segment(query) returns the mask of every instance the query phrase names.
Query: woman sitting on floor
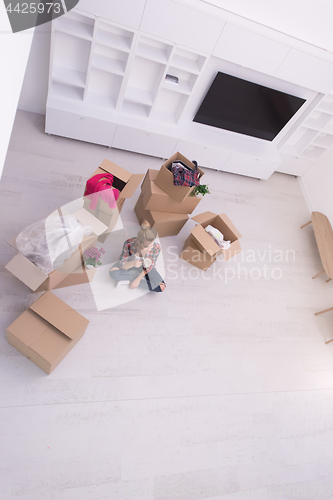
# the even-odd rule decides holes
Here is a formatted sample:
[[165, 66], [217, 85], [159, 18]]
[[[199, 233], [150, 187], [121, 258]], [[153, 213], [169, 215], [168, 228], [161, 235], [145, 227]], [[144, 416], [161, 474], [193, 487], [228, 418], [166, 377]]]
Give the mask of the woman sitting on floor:
[[134, 289], [138, 287], [148, 289], [155, 292], [161, 292], [165, 289], [166, 285], [162, 278], [155, 268], [156, 262], [161, 250], [160, 245], [154, 241], [157, 236], [157, 231], [151, 227], [147, 221], [143, 221], [141, 225], [141, 230], [138, 232], [137, 237], [131, 238], [125, 241], [120, 258], [109, 271], [110, 277], [118, 282], [118, 285], [128, 283], [130, 289]]

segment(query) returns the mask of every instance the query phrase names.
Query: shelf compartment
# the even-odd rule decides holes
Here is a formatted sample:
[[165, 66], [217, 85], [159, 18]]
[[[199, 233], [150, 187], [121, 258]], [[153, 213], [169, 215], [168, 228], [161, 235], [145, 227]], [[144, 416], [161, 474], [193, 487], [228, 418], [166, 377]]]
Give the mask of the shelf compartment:
[[88, 90], [87, 95], [88, 97], [89, 92], [109, 98], [112, 100], [117, 100], [119, 93], [122, 81], [122, 77], [118, 75], [96, 69], [97, 68], [92, 68], [91, 71], [88, 86]]
[[333, 135], [322, 133], [318, 135], [313, 142], [313, 145], [329, 149], [333, 144]]
[[59, 66], [54, 66], [52, 74], [52, 80], [55, 81], [66, 84], [84, 88], [86, 80], [86, 73], [81, 72]]
[[316, 110], [307, 118], [303, 124], [303, 126], [309, 128], [314, 129], [318, 131], [320, 131], [329, 123], [332, 118], [332, 116], [330, 115]]
[[155, 98], [164, 76], [166, 67], [165, 65], [138, 56], [134, 58], [130, 76], [128, 82], [128, 86], [125, 92], [125, 99], [141, 102], [149, 105], [153, 104]]
[[198, 75], [201, 71], [206, 59], [205, 57], [182, 49], [176, 49], [171, 60], [171, 65], [180, 69], [182, 69]]
[[300, 127], [293, 135], [289, 140], [287, 144], [282, 148], [282, 152], [292, 151], [294, 156], [299, 156], [309, 145], [315, 138], [318, 134], [318, 131], [310, 129], [304, 127]]
[[79, 73], [86, 74], [87, 72], [89, 61], [91, 46], [91, 42], [66, 33], [56, 32], [55, 37], [55, 44], [53, 60], [53, 65], [57, 67], [74, 71]]
[[104, 109], [108, 109], [115, 110], [116, 108], [117, 100], [115, 97], [95, 92], [89, 91], [86, 93], [85, 102], [86, 104], [95, 107], [101, 107]]
[[157, 120], [164, 121], [172, 124], [177, 123], [183, 111], [189, 97], [181, 93], [171, 91], [163, 88], [160, 91], [157, 99], [151, 117]]
[[96, 44], [94, 48], [94, 53], [92, 59], [92, 66], [96, 68], [101, 70], [106, 71], [120, 75], [124, 75], [128, 59], [128, 53], [109, 47], [98, 44]]
[[163, 42], [143, 36], [141, 36], [137, 48], [137, 54], [145, 58], [166, 64], [168, 61], [172, 50], [172, 46]]
[[79, 101], [83, 101], [84, 90], [83, 88], [70, 85], [66, 85], [62, 83], [56, 82], [52, 82], [51, 89], [51, 94], [58, 97]]
[[193, 89], [197, 79], [197, 75], [170, 66], [166, 72], [171, 75], [177, 76], [179, 80], [179, 84], [165, 80], [164, 79], [163, 87], [169, 90], [171, 90], [189, 95]]
[[328, 95], [321, 101], [317, 107], [318, 112], [319, 111], [333, 115], [333, 95]]
[[131, 48], [133, 37], [133, 33], [129, 31], [111, 25], [103, 22], [99, 21], [97, 25], [96, 34], [96, 41], [101, 44], [105, 45], [119, 49], [129, 52]]
[[149, 115], [151, 110], [151, 106], [150, 106], [136, 102], [129, 101], [125, 99], [123, 102], [122, 107], [122, 112], [140, 117], [142, 117], [147, 118]]
[[306, 159], [312, 160], [314, 161], [319, 159], [322, 154], [326, 151], [326, 149], [316, 146], [312, 146], [303, 151], [303, 152], [301, 156]]
[[62, 16], [58, 18], [54, 21], [56, 30], [89, 40], [92, 40], [93, 36], [94, 26], [94, 19], [78, 14], [74, 12], [66, 13], [66, 16]]

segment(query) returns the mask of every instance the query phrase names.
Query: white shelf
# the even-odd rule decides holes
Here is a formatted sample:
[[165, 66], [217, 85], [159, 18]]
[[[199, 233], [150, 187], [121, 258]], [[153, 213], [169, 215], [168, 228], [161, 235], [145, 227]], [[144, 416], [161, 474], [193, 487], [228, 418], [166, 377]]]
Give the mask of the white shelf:
[[179, 92], [189, 95], [192, 91], [197, 79], [197, 75], [175, 68], [171, 66], [166, 70], [168, 74], [176, 76], [179, 80], [178, 84], [164, 80], [163, 87], [169, 90], [173, 90]]
[[121, 87], [122, 81], [122, 77], [116, 74], [100, 70], [95, 68], [91, 68], [89, 81], [87, 90], [90, 92], [103, 95], [112, 99], [118, 99], [119, 93]]
[[321, 133], [321, 134], [318, 135], [312, 142], [313, 145], [318, 146], [325, 148], [330, 148], [333, 144], [333, 135]]
[[133, 87], [127, 87], [125, 95], [125, 99], [129, 101], [131, 101], [152, 106], [153, 104], [153, 96], [152, 92], [146, 91]]
[[305, 120], [304, 125], [305, 127], [320, 131], [327, 125], [332, 118], [332, 116], [330, 115], [316, 110], [315, 112], [314, 112]]
[[[67, 15], [59, 17], [55, 21], [55, 30], [59, 31], [73, 35], [91, 41], [93, 37], [93, 32], [94, 28], [93, 21], [91, 18], [92, 24], [87, 24], [84, 22], [80, 22], [76, 20], [68, 18]], [[89, 18], [85, 18], [88, 20]]]
[[92, 57], [92, 67], [100, 70], [110, 72], [122, 76], [125, 74], [126, 62], [115, 59], [111, 59], [105, 56], [98, 54], [94, 54]]
[[150, 60], [166, 64], [168, 61], [172, 50], [172, 46], [156, 40], [146, 37], [141, 36], [137, 48], [137, 55], [138, 55]]
[[98, 22], [96, 33], [96, 41], [107, 46], [117, 48], [129, 52], [131, 48], [133, 36], [132, 32], [119, 28], [103, 22]]
[[171, 65], [178, 68], [199, 75], [203, 66], [206, 58], [204, 56], [200, 56], [194, 53], [180, 49], [177, 49], [175, 53], [174, 53], [170, 62]]
[[63, 83], [84, 88], [86, 80], [86, 73], [66, 68], [59, 66], [54, 66], [52, 76], [53, 81], [57, 81]]
[[115, 110], [117, 101], [117, 99], [108, 95], [101, 94], [96, 92], [88, 91], [86, 94], [85, 102], [89, 105], [95, 107], [99, 107], [108, 109]]
[[137, 102], [135, 102], [124, 100], [122, 106], [122, 110], [124, 113], [134, 115], [139, 117], [146, 118], [150, 115], [151, 107]]
[[306, 159], [312, 160], [315, 161], [319, 159], [322, 154], [327, 150], [325, 149], [320, 147], [314, 146], [310, 146], [309, 148], [304, 151], [303, 152], [301, 156]]
[[58, 97], [63, 97], [61, 98], [79, 101], [82, 101], [83, 99], [84, 90], [81, 88], [56, 82], [52, 82], [51, 90], [51, 94]]

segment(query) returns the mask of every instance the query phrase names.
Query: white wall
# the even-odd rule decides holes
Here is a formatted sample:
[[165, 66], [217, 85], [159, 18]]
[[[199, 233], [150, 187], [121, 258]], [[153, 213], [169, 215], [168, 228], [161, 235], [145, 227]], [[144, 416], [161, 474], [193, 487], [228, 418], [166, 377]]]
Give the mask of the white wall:
[[0, 134], [1, 138], [0, 145], [0, 178], [2, 173], [14, 121], [23, 80], [34, 31], [33, 29], [27, 30], [20, 33], [12, 33], [5, 7], [3, 2], [0, 2], [0, 65], [1, 69], [0, 88]]
[[46, 110], [46, 106], [48, 83], [49, 62], [50, 52], [50, 44], [51, 22], [46, 24], [36, 27], [32, 43], [22, 88], [18, 107], [21, 109], [41, 114], [45, 114]]
[[310, 211], [317, 211], [321, 212], [327, 216], [333, 227], [333, 198], [332, 194], [333, 180], [333, 147], [331, 147], [312, 167], [307, 173], [300, 178], [300, 183]]

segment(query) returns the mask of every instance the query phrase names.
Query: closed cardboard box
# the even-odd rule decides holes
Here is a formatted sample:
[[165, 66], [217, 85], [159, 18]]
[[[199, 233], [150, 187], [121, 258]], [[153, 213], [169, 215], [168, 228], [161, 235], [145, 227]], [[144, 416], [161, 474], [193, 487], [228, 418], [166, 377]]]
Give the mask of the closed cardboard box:
[[50, 374], [75, 345], [83, 335], [89, 323], [89, 321], [76, 311], [50, 292], [46, 292], [32, 305], [8, 327], [6, 333], [8, 342], [48, 374]]
[[147, 220], [150, 223], [151, 227], [155, 228], [158, 233], [158, 236], [161, 237], [170, 236], [178, 234], [188, 219], [188, 214], [181, 214], [165, 212], [145, 210], [143, 204], [142, 194], [141, 194], [135, 206], [135, 212], [140, 224], [143, 220]]
[[178, 202], [164, 191], [156, 185], [155, 181], [159, 171], [149, 169], [142, 184], [141, 190], [143, 197], [143, 205], [145, 209], [166, 212], [191, 214], [200, 202], [201, 198], [197, 196], [188, 196], [180, 203]]
[[[163, 164], [156, 177], [155, 182], [158, 187], [164, 191], [169, 195], [176, 201], [180, 203], [186, 198], [194, 191], [194, 187], [180, 186], [175, 186], [173, 174], [170, 170], [172, 163], [180, 160], [192, 169], [195, 169], [195, 165], [189, 160], [181, 154], [182, 153], [177, 152], [169, 159]], [[200, 180], [204, 174], [204, 173], [199, 167]]]

